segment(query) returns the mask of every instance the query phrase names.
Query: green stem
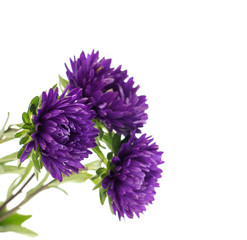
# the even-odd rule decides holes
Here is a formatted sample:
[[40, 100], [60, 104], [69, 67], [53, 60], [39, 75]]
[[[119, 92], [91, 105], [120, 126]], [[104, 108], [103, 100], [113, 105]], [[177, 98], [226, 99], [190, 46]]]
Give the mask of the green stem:
[[15, 207], [6, 213], [2, 216], [0, 218], [0, 222], [7, 218], [7, 217], [11, 215], [15, 212], [22, 206], [30, 200], [36, 195], [42, 191], [50, 187], [48, 186], [53, 183], [53, 182], [57, 180], [55, 179], [53, 180], [45, 185], [44, 185], [39, 188], [33, 193], [27, 197], [19, 204]]
[[22, 192], [22, 191], [32, 179], [35, 175], [36, 174], [32, 174], [31, 176], [26, 182], [20, 189], [17, 193], [13, 195], [2, 204], [0, 208], [0, 213], [4, 208], [4, 207], [18, 195]]

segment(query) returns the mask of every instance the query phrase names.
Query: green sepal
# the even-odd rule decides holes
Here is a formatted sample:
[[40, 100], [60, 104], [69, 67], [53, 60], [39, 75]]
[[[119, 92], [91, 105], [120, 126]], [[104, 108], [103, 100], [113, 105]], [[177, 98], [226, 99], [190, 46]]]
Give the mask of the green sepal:
[[112, 140], [112, 150], [115, 155], [117, 155], [119, 150], [121, 146], [121, 135], [115, 134]]
[[112, 160], [113, 156], [113, 152], [109, 152], [107, 155], [107, 158], [110, 162]]
[[23, 152], [24, 152], [26, 145], [26, 144], [18, 151], [17, 156], [17, 158], [20, 159]]
[[33, 124], [29, 123], [25, 123], [22, 127], [24, 129], [33, 130], [34, 127]]
[[98, 183], [94, 186], [93, 190], [95, 190], [101, 187], [102, 185], [102, 180], [104, 179], [100, 179]]
[[22, 117], [23, 122], [27, 124], [31, 123], [30, 118], [31, 117], [27, 114], [29, 113], [23, 112]]
[[26, 143], [30, 140], [30, 136], [28, 135], [23, 137], [22, 137], [19, 142], [20, 145], [22, 145]]
[[104, 168], [99, 168], [98, 170], [97, 168], [96, 174], [100, 176], [102, 174], [106, 172], [106, 169]]
[[39, 104], [40, 97], [36, 96], [31, 100], [28, 111], [34, 115], [38, 114], [37, 113], [37, 109]]
[[27, 130], [23, 130], [19, 132], [18, 131], [15, 135], [15, 138], [20, 138], [21, 136], [26, 134], [27, 132]]
[[102, 185], [99, 189], [99, 193], [101, 205], [102, 204], [103, 206], [106, 199], [107, 195], [107, 189], [102, 188]]
[[38, 157], [36, 153], [34, 150], [32, 150], [31, 157], [33, 164], [34, 167], [37, 172], [40, 172], [40, 165], [38, 159], [39, 155]]
[[100, 175], [102, 176], [100, 176], [103, 180], [107, 175], [108, 177], [108, 173], [106, 172]]

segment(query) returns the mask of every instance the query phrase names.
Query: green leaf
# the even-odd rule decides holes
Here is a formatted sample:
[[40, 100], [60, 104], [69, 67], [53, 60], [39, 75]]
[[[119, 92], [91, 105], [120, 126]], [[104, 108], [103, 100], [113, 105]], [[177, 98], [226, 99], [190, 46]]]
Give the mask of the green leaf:
[[117, 155], [118, 152], [121, 146], [121, 135], [115, 134], [112, 141], [112, 149], [114, 154]]
[[38, 234], [26, 228], [19, 225], [11, 225], [1, 226], [0, 224], [0, 232], [14, 232], [25, 235], [30, 237], [34, 237], [38, 236]]
[[69, 83], [69, 81], [63, 78], [59, 75], [59, 86], [62, 92], [63, 92], [66, 87]]
[[8, 115], [6, 120], [1, 130], [0, 131], [0, 139], [1, 139], [3, 134], [5, 130], [5, 128], [9, 119], [10, 114], [8, 111]]
[[50, 175], [49, 172], [47, 172], [43, 179], [41, 181], [38, 185], [27, 192], [26, 197], [27, 198], [35, 192], [41, 187], [42, 187]]
[[68, 197], [68, 193], [63, 189], [57, 186], [52, 186], [52, 188], [55, 188], [61, 191], [67, 195]]
[[100, 147], [104, 149], [105, 149], [107, 148], [103, 146], [100, 142], [98, 138], [100, 137], [96, 137], [95, 142], [96, 140], [96, 144]]
[[104, 155], [100, 149], [99, 146], [95, 146], [97, 147], [93, 148], [93, 150], [102, 161], [105, 161], [106, 159]]
[[101, 188], [102, 182], [103, 179], [100, 179], [96, 185], [94, 186], [93, 190], [95, 190], [99, 188], [100, 186]]
[[30, 118], [28, 114], [29, 113], [23, 112], [22, 117], [23, 122], [28, 124], [29, 122], [30, 124]]
[[99, 189], [100, 201], [103, 206], [105, 201], [106, 200], [107, 194], [107, 189], [103, 189], [101, 186]]
[[112, 139], [110, 135], [108, 134], [104, 134], [102, 138], [102, 140], [107, 146], [111, 151], [112, 149]]
[[99, 131], [99, 136], [100, 140], [102, 140], [104, 132], [101, 127], [98, 127]]
[[10, 173], [18, 174], [22, 175], [24, 173], [25, 169], [26, 168], [21, 167], [23, 168], [19, 168], [15, 166], [4, 165], [0, 165], [1, 166], [0, 173], [1, 174], [12, 174]]
[[39, 172], [40, 172], [40, 167], [38, 159], [35, 152], [33, 151], [32, 150], [31, 156], [33, 163], [33, 165], [36, 171]]
[[15, 152], [13, 153], [8, 155], [4, 157], [0, 158], [0, 163], [4, 163], [12, 161], [17, 160], [17, 153], [19, 152]]
[[1, 226], [13, 224], [14, 225], [20, 225], [28, 219], [32, 217], [32, 215], [23, 215], [16, 213], [14, 213], [12, 214], [8, 217], [1, 221], [0, 224]]
[[108, 201], [110, 209], [112, 214], [114, 214], [112, 205], [112, 201], [110, 196], [108, 196]]
[[79, 172], [78, 174], [74, 173], [68, 177], [64, 177], [63, 180], [60, 184], [72, 182], [75, 183], [81, 183], [91, 178], [92, 176], [93, 175], [85, 171], [81, 171], [83, 172]]
[[54, 92], [57, 87], [57, 84], [55, 84], [52, 88]]
[[19, 132], [19, 129], [10, 127], [8, 127], [8, 129], [2, 134], [2, 138], [0, 139], [0, 143], [2, 143], [6, 142], [15, 138], [15, 135], [18, 130]]
[[100, 181], [101, 183], [102, 179], [100, 176], [96, 175], [94, 176], [90, 179], [96, 186]]
[[16, 187], [18, 183], [18, 181], [20, 178], [21, 177], [17, 177], [11, 184], [8, 189], [7, 194], [7, 199], [9, 199], [12, 194], [12, 193]]
[[84, 165], [87, 170], [96, 170], [101, 167], [102, 160], [97, 160], [95, 161], [94, 161]]
[[[20, 179], [20, 180], [15, 186], [13, 189], [13, 191], [8, 193], [9, 195], [10, 193], [9, 197], [15, 189], [24, 181], [30, 172], [33, 166], [33, 162], [31, 160], [26, 167], [25, 170], [25, 171], [21, 178]], [[8, 199], [8, 196], [7, 197]]]
[[[21, 226], [23, 222], [24, 222], [33, 216], [29, 215], [23, 215], [16, 213], [14, 213], [12, 214], [0, 222], [0, 232], [8, 232], [10, 231], [22, 234], [33, 237], [34, 237], [38, 235], [34, 232], [28, 229]], [[5, 211], [6, 213], [6, 210]]]

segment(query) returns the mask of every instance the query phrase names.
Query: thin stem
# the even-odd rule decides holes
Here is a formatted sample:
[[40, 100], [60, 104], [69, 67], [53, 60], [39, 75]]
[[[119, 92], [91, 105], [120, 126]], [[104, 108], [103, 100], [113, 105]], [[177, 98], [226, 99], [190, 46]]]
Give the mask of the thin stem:
[[2, 216], [0, 218], [0, 222], [5, 219], [9, 216], [13, 214], [15, 212], [22, 206], [30, 200], [36, 195], [40, 192], [48, 188], [50, 184], [51, 184], [55, 181], [57, 180], [55, 179], [53, 180], [45, 185], [44, 185], [38, 189], [32, 194], [28, 197], [24, 199], [21, 203], [12, 209]]
[[0, 208], [0, 213], [3, 208], [4, 210], [4, 207], [18, 195], [22, 192], [22, 191], [32, 179], [35, 175], [34, 173], [33, 173], [23, 186], [20, 188], [18, 192], [13, 195], [2, 204]]

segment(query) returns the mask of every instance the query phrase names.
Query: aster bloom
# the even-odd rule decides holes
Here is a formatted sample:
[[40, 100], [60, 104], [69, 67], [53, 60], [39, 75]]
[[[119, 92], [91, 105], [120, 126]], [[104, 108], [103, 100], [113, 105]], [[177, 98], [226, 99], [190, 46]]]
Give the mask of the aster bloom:
[[50, 89], [48, 94], [45, 92], [42, 93], [42, 104], [36, 115], [33, 116], [33, 123], [35, 127], [35, 132], [31, 135], [32, 139], [27, 145], [21, 156], [20, 161], [23, 162], [34, 148], [36, 151], [39, 146], [41, 154], [41, 159], [45, 167], [52, 176], [62, 182], [62, 173], [68, 177], [73, 172], [78, 173], [78, 170], [84, 168], [80, 161], [87, 157], [91, 153], [89, 149], [96, 146], [95, 139], [98, 134], [98, 130], [94, 128], [94, 123], [91, 121], [94, 116], [93, 111], [89, 110], [88, 106], [84, 104], [86, 100], [81, 98], [82, 89], [75, 88], [66, 95], [64, 92], [59, 99], [58, 92], [58, 88], [54, 89], [56, 90]]
[[103, 179], [102, 188], [107, 189], [107, 193], [111, 200], [112, 207], [114, 214], [118, 214], [120, 220], [125, 215], [130, 218], [133, 218], [134, 212], [139, 218], [139, 214], [146, 210], [146, 205], [153, 203], [155, 192], [155, 188], [159, 187], [158, 180], [161, 176], [162, 171], [158, 166], [164, 162], [161, 160], [162, 152], [158, 151], [158, 146], [154, 143], [151, 142], [154, 140], [144, 134], [140, 138], [136, 138], [134, 134], [133, 134], [127, 143], [123, 143], [117, 155], [111, 159], [114, 167], [110, 170], [107, 176]]
[[77, 87], [82, 88], [82, 97], [88, 98], [88, 102], [96, 114], [96, 118], [105, 123], [109, 130], [114, 130], [119, 134], [129, 135], [134, 130], [140, 132], [139, 128], [141, 128], [145, 123], [147, 119], [147, 115], [144, 111], [149, 107], [146, 103], [146, 96], [138, 96], [137, 91], [140, 86], [134, 87], [133, 77], [128, 79], [127, 71], [122, 71], [120, 66], [116, 69], [111, 68], [111, 59], [107, 59], [103, 58], [99, 61], [99, 52], [93, 53], [85, 56], [84, 52], [81, 53], [80, 58], [76, 59], [74, 57], [74, 61], [70, 60], [72, 70], [69, 69], [66, 64], [67, 72], [67, 76], [69, 80], [69, 88], [70, 90]]

